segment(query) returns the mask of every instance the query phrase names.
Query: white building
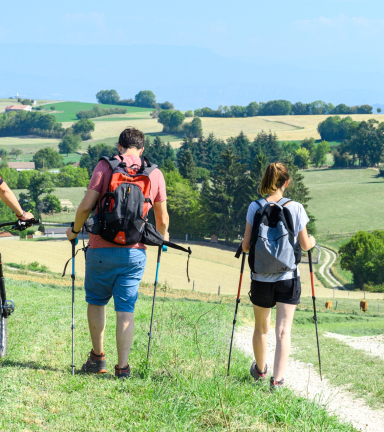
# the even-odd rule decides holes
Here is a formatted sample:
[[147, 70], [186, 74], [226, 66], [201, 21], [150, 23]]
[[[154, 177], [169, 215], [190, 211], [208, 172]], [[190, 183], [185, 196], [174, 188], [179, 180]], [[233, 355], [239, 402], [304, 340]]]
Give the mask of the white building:
[[32, 111], [32, 106], [28, 105], [10, 105], [5, 108], [5, 112], [20, 111]]

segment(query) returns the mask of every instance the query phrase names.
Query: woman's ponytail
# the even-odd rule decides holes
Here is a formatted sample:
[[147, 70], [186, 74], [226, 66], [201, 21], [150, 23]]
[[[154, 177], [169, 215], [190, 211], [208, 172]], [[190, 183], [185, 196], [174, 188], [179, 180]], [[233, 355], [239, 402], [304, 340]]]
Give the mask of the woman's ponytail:
[[260, 191], [262, 195], [270, 195], [274, 193], [284, 185], [290, 178], [288, 170], [284, 164], [280, 162], [272, 163], [268, 165], [264, 173], [261, 183], [261, 191]]

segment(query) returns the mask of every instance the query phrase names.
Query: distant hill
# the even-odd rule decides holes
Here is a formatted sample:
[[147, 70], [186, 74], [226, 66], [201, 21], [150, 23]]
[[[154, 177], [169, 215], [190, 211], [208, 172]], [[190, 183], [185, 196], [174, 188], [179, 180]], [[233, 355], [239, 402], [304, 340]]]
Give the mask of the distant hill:
[[51, 44], [0, 44], [1, 59], [0, 74], [0, 97], [8, 97], [17, 93], [27, 97], [67, 100], [81, 100], [87, 102], [96, 102], [95, 95], [99, 90], [112, 88], [117, 90], [121, 98], [131, 98], [140, 90], [154, 90], [158, 101], [170, 100], [179, 109], [193, 109], [208, 106], [215, 109], [220, 105], [246, 105], [252, 101], [266, 101], [275, 99], [308, 102], [320, 99], [337, 104], [359, 105], [384, 99], [384, 90], [381, 84], [382, 74], [353, 68], [343, 69], [348, 62], [348, 57], [343, 58], [342, 64], [336, 59], [322, 59], [300, 67], [295, 62], [274, 64], [269, 60], [254, 57], [252, 62], [239, 58], [222, 57], [210, 50], [191, 46], [134, 45], [130, 46], [79, 46]]

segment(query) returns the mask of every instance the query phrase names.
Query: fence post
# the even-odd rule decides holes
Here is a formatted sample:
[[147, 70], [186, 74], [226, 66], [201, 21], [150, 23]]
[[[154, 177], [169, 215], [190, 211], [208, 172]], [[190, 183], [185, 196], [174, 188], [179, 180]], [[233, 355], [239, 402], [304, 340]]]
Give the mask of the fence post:
[[366, 297], [366, 291], [364, 291], [364, 300]]
[[195, 282], [193, 279], [193, 284], [192, 291], [194, 291], [195, 287]]
[[348, 298], [349, 300], [350, 291], [348, 291]]
[[333, 288], [333, 298], [335, 298], [335, 288]]
[[218, 288], [218, 295], [220, 295], [220, 285]]
[[338, 306], [338, 301], [336, 301], [336, 309], [335, 307], [336, 311]]

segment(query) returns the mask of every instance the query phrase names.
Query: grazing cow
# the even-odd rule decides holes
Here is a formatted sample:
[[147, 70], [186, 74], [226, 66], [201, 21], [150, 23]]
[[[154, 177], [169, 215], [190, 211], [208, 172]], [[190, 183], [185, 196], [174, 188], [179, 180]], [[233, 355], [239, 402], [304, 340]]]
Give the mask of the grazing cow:
[[327, 300], [325, 306], [327, 310], [331, 309], [332, 307], [332, 302], [328, 300], [328, 302]]
[[366, 301], [364, 300], [363, 299], [360, 303], [360, 310], [363, 310], [361, 311], [366, 312], [368, 307], [368, 305]]

